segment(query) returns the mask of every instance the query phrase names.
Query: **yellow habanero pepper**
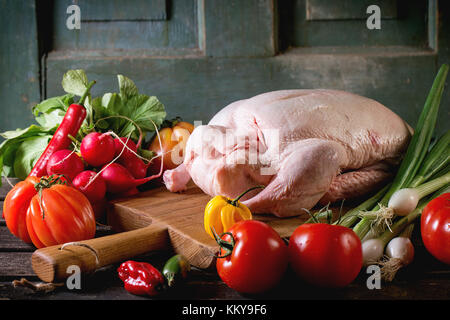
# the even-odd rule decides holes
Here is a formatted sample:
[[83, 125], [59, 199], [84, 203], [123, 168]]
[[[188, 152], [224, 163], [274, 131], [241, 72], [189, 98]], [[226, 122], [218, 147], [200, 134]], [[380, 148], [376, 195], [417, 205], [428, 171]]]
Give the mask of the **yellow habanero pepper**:
[[206, 232], [214, 239], [215, 239], [213, 231], [219, 235], [227, 231], [237, 222], [243, 220], [252, 220], [252, 215], [248, 207], [238, 201], [245, 195], [245, 194], [252, 190], [259, 188], [264, 188], [264, 186], [257, 186], [249, 189], [244, 192], [235, 199], [233, 200], [223, 196], [215, 196], [208, 202], [205, 208], [204, 221], [204, 227]]

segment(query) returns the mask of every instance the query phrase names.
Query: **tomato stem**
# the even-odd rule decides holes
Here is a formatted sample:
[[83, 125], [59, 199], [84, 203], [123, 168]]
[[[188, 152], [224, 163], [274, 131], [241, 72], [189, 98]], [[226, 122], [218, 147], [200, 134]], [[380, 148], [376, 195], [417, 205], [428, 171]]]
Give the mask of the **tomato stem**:
[[42, 204], [42, 194], [43, 190], [52, 187], [53, 185], [60, 184], [67, 184], [67, 181], [64, 181], [60, 178], [65, 176], [63, 175], [57, 175], [55, 179], [55, 175], [51, 175], [47, 177], [44, 177], [46, 176], [40, 178], [39, 182], [35, 183], [34, 187], [38, 193], [39, 197], [39, 204], [42, 214], [42, 219], [44, 220], [45, 215], [44, 210]]
[[[310, 223], [319, 223], [319, 221], [315, 215], [313, 214], [308, 210], [304, 208], [300, 209], [308, 213], [310, 217], [311, 218], [307, 220], [303, 223], [305, 224]], [[319, 212], [320, 214], [320, 211]]]
[[[232, 254], [235, 244], [235, 240], [233, 235], [229, 232], [222, 233], [220, 236], [216, 233], [213, 227], [211, 227], [211, 230], [213, 234], [214, 238], [220, 247], [220, 248], [225, 250], [225, 254], [221, 255], [215, 255], [216, 258], [224, 258]], [[226, 234], [230, 236], [230, 241], [223, 240], [221, 236], [226, 235]]]
[[262, 189], [266, 187], [262, 185], [258, 185], [260, 186], [251, 187], [253, 188], [248, 189], [239, 195], [238, 197], [233, 200], [228, 201], [230, 204], [237, 207], [238, 205], [238, 201], [246, 194], [251, 191], [255, 189], [257, 189], [261, 188]]

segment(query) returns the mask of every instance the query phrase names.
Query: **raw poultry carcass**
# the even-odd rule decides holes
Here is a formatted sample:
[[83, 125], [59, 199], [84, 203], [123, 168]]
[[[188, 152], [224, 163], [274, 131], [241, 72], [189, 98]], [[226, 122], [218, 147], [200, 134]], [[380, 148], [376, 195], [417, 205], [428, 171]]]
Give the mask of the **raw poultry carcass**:
[[272, 213], [281, 217], [303, 214], [302, 208], [309, 209], [320, 202], [325, 203], [361, 196], [379, 187], [391, 177], [393, 169], [398, 163], [406, 149], [413, 130], [396, 114], [381, 104], [371, 99], [343, 91], [318, 89], [314, 90], [286, 90], [270, 92], [232, 103], [216, 114], [207, 125], [197, 126], [187, 142], [184, 161], [178, 168], [164, 172], [164, 181], [168, 189], [175, 192], [183, 190], [190, 179], [206, 193], [212, 196], [221, 195], [233, 198], [252, 186], [262, 185], [266, 188], [252, 191], [242, 201], [255, 213]]

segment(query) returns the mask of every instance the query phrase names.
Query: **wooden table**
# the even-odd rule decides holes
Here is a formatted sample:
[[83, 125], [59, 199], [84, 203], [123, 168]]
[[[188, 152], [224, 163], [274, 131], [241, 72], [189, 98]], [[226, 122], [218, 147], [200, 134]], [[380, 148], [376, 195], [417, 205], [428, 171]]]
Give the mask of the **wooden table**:
[[[326, 299], [339, 300], [388, 300], [393, 299], [446, 300], [450, 299], [450, 267], [439, 262], [429, 255], [420, 241], [418, 228], [416, 228], [413, 235], [416, 252], [415, 260], [411, 265], [399, 272], [393, 282], [389, 283], [381, 282], [381, 289], [368, 289], [366, 282], [370, 274], [366, 274], [366, 269], [362, 270], [358, 278], [350, 286], [340, 289], [325, 289], [313, 287], [301, 282], [288, 271], [281, 284], [271, 291], [262, 295], [254, 296], [242, 295], [227, 287], [220, 279], [214, 271], [207, 272], [199, 269], [194, 269], [185, 284], [156, 299], [217, 300], [291, 300], [295, 299], [320, 300]], [[12, 281], [24, 278], [35, 283], [41, 282], [32, 271], [30, 258], [35, 248], [25, 243], [11, 235], [5, 223], [4, 219], [0, 219], [0, 299], [27, 300], [31, 299], [50, 300], [90, 300], [94, 299], [107, 300], [114, 300], [149, 299], [132, 295], [125, 291], [116, 271], [118, 265], [114, 265], [103, 268], [91, 275], [82, 276], [81, 289], [69, 289], [65, 286], [59, 287], [48, 293], [34, 291], [26, 287], [14, 287]], [[161, 268], [172, 253], [168, 252], [157, 252], [137, 257], [134, 260], [151, 262], [155, 267]], [[3, 201], [10, 187], [5, 180], [0, 190], [0, 204], [3, 209]], [[97, 231], [97, 237], [113, 232], [106, 226], [98, 226]]]

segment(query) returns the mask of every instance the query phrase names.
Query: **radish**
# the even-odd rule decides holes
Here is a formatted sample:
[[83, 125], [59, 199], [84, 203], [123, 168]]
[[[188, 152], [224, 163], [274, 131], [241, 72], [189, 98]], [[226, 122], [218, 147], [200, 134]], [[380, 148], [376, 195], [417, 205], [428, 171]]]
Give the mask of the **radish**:
[[134, 178], [132, 174], [123, 166], [117, 163], [111, 163], [103, 168], [100, 172], [100, 175], [106, 183], [107, 191], [108, 192], [116, 194], [117, 193], [124, 193], [155, 178], [160, 176], [161, 172], [157, 175], [150, 176], [145, 178], [138, 179]]
[[[116, 157], [120, 155], [119, 159], [117, 160], [122, 160], [131, 156], [135, 156], [135, 152], [136, 154], [138, 149], [135, 143], [131, 139], [124, 137], [119, 137], [121, 138], [116, 138], [114, 139], [115, 149], [115, 155]], [[122, 153], [122, 149], [125, 147], [124, 151]]]
[[134, 178], [139, 179], [146, 177], [149, 164], [144, 163], [144, 161], [139, 158], [137, 154], [137, 147], [135, 143], [131, 140], [122, 136], [121, 138], [114, 138], [115, 146], [115, 156], [118, 157], [117, 162], [122, 165], [132, 174]]
[[138, 179], [145, 178], [147, 174], [147, 170], [149, 165], [144, 163], [145, 162], [133, 155], [121, 161], [117, 161], [121, 164], [132, 174], [134, 178]]
[[66, 176], [71, 182], [78, 174], [84, 170], [84, 164], [80, 157], [74, 152], [70, 150], [66, 149], [62, 149], [52, 154], [48, 161], [46, 169], [48, 175], [57, 174]]
[[115, 145], [114, 140], [109, 133], [104, 133], [92, 132], [84, 137], [81, 143], [80, 150], [82, 156], [87, 163], [93, 167], [97, 167], [102, 166], [108, 163], [114, 158], [115, 154]]
[[72, 181], [72, 185], [83, 193], [89, 200], [91, 204], [95, 203], [100, 202], [105, 199], [106, 191], [106, 184], [104, 180], [100, 177], [96, 177], [97, 173], [91, 170], [87, 170], [78, 174]]

